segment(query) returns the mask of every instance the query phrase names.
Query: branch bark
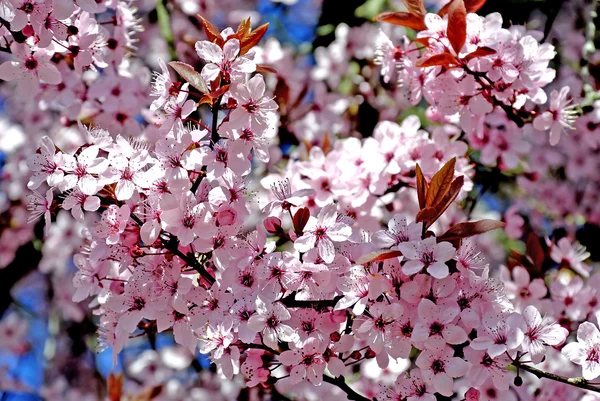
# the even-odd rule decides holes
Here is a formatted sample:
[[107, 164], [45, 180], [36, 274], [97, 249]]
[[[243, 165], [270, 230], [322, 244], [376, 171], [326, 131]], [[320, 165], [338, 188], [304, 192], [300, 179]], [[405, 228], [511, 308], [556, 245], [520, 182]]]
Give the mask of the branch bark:
[[370, 399], [361, 395], [351, 388], [346, 382], [344, 377], [340, 376], [336, 378], [327, 375], [323, 375], [323, 381], [329, 383], [338, 387], [347, 394], [347, 398], [352, 401], [374, 401]]
[[591, 384], [586, 380], [582, 377], [574, 378], [570, 378], [562, 376], [547, 372], [541, 370], [526, 364], [518, 360], [514, 360], [512, 364], [514, 366], [518, 369], [521, 369], [530, 373], [534, 375], [539, 379], [545, 378], [566, 384], [583, 389], [595, 392], [600, 393], [600, 386], [595, 386]]

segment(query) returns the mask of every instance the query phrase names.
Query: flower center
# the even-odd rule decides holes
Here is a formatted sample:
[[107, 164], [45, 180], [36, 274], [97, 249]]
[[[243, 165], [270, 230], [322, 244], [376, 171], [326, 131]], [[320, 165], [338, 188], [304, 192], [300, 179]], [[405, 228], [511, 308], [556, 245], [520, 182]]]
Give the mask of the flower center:
[[183, 226], [189, 228], [193, 228], [194, 226], [195, 221], [195, 217], [193, 216], [185, 216], [182, 222]]
[[445, 372], [445, 365], [443, 361], [441, 360], [435, 360], [434, 362], [433, 360], [431, 367], [432, 371], [436, 374], [440, 373]]
[[31, 57], [29, 57], [25, 62], [24, 64], [27, 69], [29, 70], [33, 70], [37, 68], [38, 64], [37, 60], [35, 58]]
[[444, 328], [444, 326], [442, 323], [438, 322], [435, 322], [430, 325], [430, 335], [436, 335], [441, 333]]

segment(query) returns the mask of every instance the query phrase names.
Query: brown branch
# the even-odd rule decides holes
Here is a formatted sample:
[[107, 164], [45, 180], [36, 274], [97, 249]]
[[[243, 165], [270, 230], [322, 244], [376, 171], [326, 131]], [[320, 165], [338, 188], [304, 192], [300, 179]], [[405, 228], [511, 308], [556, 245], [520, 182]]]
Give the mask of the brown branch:
[[[198, 261], [194, 255], [186, 255], [179, 250], [179, 240], [173, 235], [163, 230], [163, 233], [167, 235], [170, 239], [166, 240], [160, 237], [159, 238], [164, 248], [168, 250], [172, 253], [177, 256], [184, 261], [187, 265], [191, 267], [199, 273], [210, 285], [214, 284], [215, 280], [211, 275]], [[131, 213], [131, 218], [141, 227], [144, 223], [135, 215]]]
[[346, 382], [344, 377], [340, 375], [340, 376], [336, 378], [323, 374], [323, 381], [329, 383], [338, 387], [347, 394], [347, 399], [354, 401], [373, 401], [366, 397], [365, 397], [358, 393], [350, 387]]
[[295, 297], [296, 293], [292, 292], [291, 294], [281, 299], [280, 302], [287, 307], [304, 308], [312, 308], [314, 309], [319, 308], [334, 307], [339, 300], [343, 296], [337, 296], [330, 300], [296, 300]]
[[[211, 137], [210, 144], [211, 150], [215, 143], [220, 139], [220, 135], [218, 133], [218, 115], [220, 108], [220, 104], [224, 95], [221, 95], [214, 104], [212, 108], [212, 120]], [[207, 167], [203, 165], [202, 172], [196, 179], [193, 184], [191, 188], [191, 192], [195, 194], [199, 187], [202, 181], [206, 175]]]
[[541, 370], [526, 364], [517, 359], [513, 361], [512, 365], [519, 369], [524, 370], [534, 375], [539, 379], [545, 378], [566, 384], [583, 389], [595, 392], [600, 393], [600, 386], [595, 386], [591, 384], [585, 379], [583, 377], [571, 378], [566, 377], [547, 372]]
[[[506, 104], [492, 96], [494, 106], [498, 106], [504, 110], [508, 118], [516, 124], [521, 129], [525, 124], [533, 121], [534, 114], [530, 113], [526, 113], [526, 115], [520, 115], [520, 110], [514, 110], [511, 106]], [[493, 87], [494, 85], [493, 81], [491, 81], [485, 72], [477, 72], [472, 70], [465, 65], [462, 66], [466, 72], [474, 77], [480, 85]], [[487, 81], [487, 84], [481, 80], [484, 79]]]

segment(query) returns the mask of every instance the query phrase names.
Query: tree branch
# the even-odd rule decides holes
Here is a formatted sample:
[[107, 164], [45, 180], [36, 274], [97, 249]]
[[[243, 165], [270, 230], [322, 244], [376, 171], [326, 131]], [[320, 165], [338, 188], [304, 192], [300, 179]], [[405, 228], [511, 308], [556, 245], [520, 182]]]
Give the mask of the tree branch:
[[534, 375], [539, 379], [545, 378], [566, 384], [583, 389], [595, 392], [600, 393], [600, 386], [595, 386], [591, 384], [586, 380], [582, 377], [574, 378], [569, 378], [551, 373], [547, 372], [541, 370], [526, 364], [525, 364], [517, 359], [513, 361], [512, 365], [519, 369], [524, 370]]
[[[215, 143], [220, 139], [220, 135], [218, 133], [218, 115], [220, 108], [220, 104], [222, 100], [223, 96], [220, 96], [215, 103], [212, 108], [212, 118], [211, 135], [210, 144], [211, 150]], [[206, 175], [207, 167], [203, 166], [201, 171], [203, 172], [196, 178], [191, 188], [191, 192], [195, 194], [199, 187], [202, 181]]]
[[[187, 265], [191, 267], [195, 270], [211, 285], [215, 283], [215, 278], [211, 276], [209, 272], [203, 267], [193, 255], [186, 255], [179, 250], [179, 240], [173, 235], [163, 230], [163, 231], [169, 238], [169, 240], [166, 240], [160, 237], [159, 238], [164, 248], [168, 250], [172, 253], [177, 256], [184, 261]], [[141, 227], [144, 223], [137, 216], [132, 213], [131, 216], [134, 221]]]
[[296, 300], [295, 297], [296, 293], [292, 292], [291, 294], [281, 299], [280, 302], [287, 307], [305, 308], [309, 308], [316, 309], [314, 308], [334, 307], [336, 304], [343, 296], [339, 295], [330, 300]]
[[365, 397], [358, 393], [350, 387], [349, 387], [342, 375], [336, 378], [323, 374], [323, 381], [329, 383], [338, 387], [347, 394], [347, 399], [354, 401], [373, 401], [366, 397]]

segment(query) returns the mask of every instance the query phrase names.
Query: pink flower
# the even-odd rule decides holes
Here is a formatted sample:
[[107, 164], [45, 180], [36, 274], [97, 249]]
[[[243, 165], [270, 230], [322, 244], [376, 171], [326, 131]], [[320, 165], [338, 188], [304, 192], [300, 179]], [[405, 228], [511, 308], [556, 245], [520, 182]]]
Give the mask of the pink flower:
[[367, 344], [378, 354], [382, 352], [386, 341], [390, 341], [393, 337], [392, 332], [392, 324], [401, 317], [404, 310], [401, 304], [395, 303], [390, 305], [381, 303], [376, 303], [369, 307], [369, 316], [364, 316], [354, 324], [360, 323], [357, 330], [358, 335], [367, 336]]
[[376, 48], [375, 51], [375, 56], [373, 62], [378, 65], [381, 65], [381, 74], [385, 83], [388, 83], [395, 71], [401, 68], [401, 63], [404, 56], [403, 48], [394, 46], [390, 39], [384, 32], [380, 30], [375, 43]]
[[424, 269], [435, 278], [441, 279], [448, 276], [449, 272], [449, 268], [446, 264], [447, 261], [453, 258], [455, 251], [454, 247], [448, 242], [443, 242], [437, 243], [436, 237], [431, 237], [421, 241], [402, 243], [398, 244], [398, 248], [403, 254], [407, 261], [402, 268], [403, 273], [410, 275], [417, 273]]
[[27, 196], [28, 202], [28, 209], [31, 214], [28, 219], [28, 223], [36, 222], [40, 217], [44, 216], [45, 225], [44, 230], [45, 236], [47, 236], [49, 232], [51, 225], [51, 213], [50, 213], [53, 200], [53, 190], [51, 187], [46, 193], [44, 197], [38, 192], [32, 189], [32, 193]]
[[582, 372], [583, 378], [590, 381], [595, 379], [600, 376], [600, 332], [597, 326], [589, 322], [582, 322], [578, 328], [577, 333], [577, 342], [570, 343], [564, 346], [561, 352], [570, 360], [574, 363], [582, 366]]
[[396, 214], [388, 223], [388, 230], [382, 230], [375, 232], [372, 236], [372, 242], [383, 248], [386, 248], [397, 245], [403, 242], [409, 242], [421, 240], [422, 230], [422, 223], [413, 223], [407, 224], [407, 220], [406, 217], [400, 214]]
[[189, 83], [184, 83], [177, 96], [173, 96], [167, 100], [163, 107], [165, 114], [160, 116], [160, 117], [156, 124], [161, 124], [160, 128], [162, 133], [166, 134], [173, 130], [176, 137], [180, 136], [183, 131], [183, 122], [196, 108], [196, 103], [192, 100], [187, 100]]
[[283, 322], [290, 320], [291, 316], [290, 312], [279, 302], [273, 302], [259, 295], [256, 299], [256, 314], [252, 315], [248, 321], [248, 327], [255, 332], [262, 333], [265, 344], [273, 348], [278, 348], [277, 341], [290, 342], [294, 342], [299, 337], [293, 328]]
[[454, 384], [453, 378], [457, 378], [466, 374], [469, 368], [469, 363], [458, 357], [453, 357], [454, 352], [452, 348], [448, 347], [441, 347], [443, 348], [426, 349], [417, 357], [416, 364], [421, 370], [424, 380], [436, 390], [440, 394], [448, 397], [452, 396]]
[[200, 41], [196, 43], [195, 48], [198, 56], [207, 61], [201, 72], [202, 77], [208, 82], [212, 82], [221, 74], [226, 82], [239, 81], [245, 74], [254, 72], [256, 69], [256, 64], [246, 55], [238, 58], [240, 47], [240, 43], [238, 39], [230, 39], [225, 42], [222, 49], [217, 44], [207, 41]]
[[268, 214], [277, 209], [289, 210], [293, 206], [300, 206], [302, 203], [301, 199], [308, 196], [314, 195], [316, 191], [310, 188], [293, 191], [289, 177], [284, 179], [285, 180], [277, 181], [271, 184], [271, 190], [276, 199], [270, 202], [262, 208], [263, 213]]
[[585, 277], [589, 277], [590, 266], [583, 263], [582, 262], [590, 257], [590, 253], [586, 251], [585, 247], [576, 242], [571, 245], [571, 243], [567, 237], [562, 237], [556, 244], [552, 246], [550, 256], [556, 262], [570, 267], [577, 273]]
[[179, 206], [162, 212], [161, 217], [162, 221], [166, 223], [166, 229], [170, 231], [177, 236], [183, 246], [186, 246], [192, 243], [196, 237], [207, 239], [211, 238], [216, 232], [216, 227], [210, 221], [212, 216], [209, 214], [205, 203], [199, 203], [195, 196], [191, 191], [187, 191], [180, 199]]
[[187, 307], [188, 306], [175, 305], [172, 307], [167, 307], [164, 311], [156, 312], [157, 328], [160, 333], [172, 327], [175, 342], [187, 348], [191, 354], [195, 354], [196, 347], [198, 346], [198, 340], [191, 323], [191, 314]]
[[212, 352], [212, 357], [219, 360], [224, 354], [224, 352], [234, 340], [234, 334], [232, 331], [232, 319], [227, 319], [225, 322], [217, 324], [216, 327], [211, 326], [210, 324], [206, 326], [204, 331], [200, 339], [200, 353], [205, 354]]
[[95, 233], [98, 237], [106, 240], [106, 243], [110, 245], [119, 243], [120, 235], [124, 232], [130, 217], [130, 208], [127, 204], [120, 207], [111, 204], [103, 213], [100, 223], [97, 224]]
[[525, 222], [523, 218], [518, 213], [518, 205], [513, 205], [507, 209], [504, 215], [504, 219], [506, 223], [504, 230], [509, 237], [515, 239], [519, 239], [523, 234], [523, 227]]
[[[400, 376], [396, 379], [395, 386], [400, 399], [406, 399], [406, 401], [436, 401], [435, 391], [429, 383], [424, 380], [421, 369], [415, 368], [410, 371], [410, 373], [404, 376]], [[396, 397], [389, 398], [381, 397], [382, 400], [397, 401]]]
[[108, 160], [103, 157], [97, 157], [100, 147], [93, 145], [82, 150], [76, 157], [67, 154], [63, 154], [64, 168], [67, 173], [64, 177], [64, 181], [59, 185], [59, 189], [66, 190], [78, 187], [85, 195], [95, 195], [98, 190], [99, 182], [97, 175], [102, 174], [108, 167]]
[[487, 312], [482, 319], [482, 326], [478, 330], [477, 337], [471, 341], [470, 346], [476, 350], [485, 350], [488, 355], [494, 358], [508, 351], [516, 349], [522, 343], [524, 336], [523, 331], [517, 326], [511, 326], [512, 319], [521, 317], [516, 313], [513, 314], [514, 318], [500, 314], [496, 314], [492, 312]]
[[136, 328], [139, 322], [143, 318], [154, 319], [155, 314], [154, 309], [150, 307], [150, 294], [151, 286], [142, 286], [141, 283], [132, 283], [126, 287], [125, 292], [121, 295], [114, 295], [107, 301], [106, 305], [112, 310], [120, 314], [116, 328], [116, 333], [132, 333]]
[[77, 188], [69, 192], [62, 204], [62, 207], [66, 210], [70, 210], [73, 217], [80, 222], [84, 222], [84, 215], [83, 210], [92, 212], [98, 210], [100, 206], [101, 202], [99, 197], [87, 195], [82, 192]]
[[269, 162], [269, 145], [267, 137], [271, 137], [274, 126], [260, 125], [257, 120], [249, 117], [246, 119], [241, 119], [223, 123], [220, 129], [224, 134], [223, 136], [232, 140], [231, 145], [232, 152], [247, 155], [253, 150], [253, 155], [259, 160], [265, 163]]
[[347, 240], [352, 233], [352, 229], [345, 224], [337, 221], [337, 205], [332, 203], [322, 208], [316, 219], [312, 216], [310, 218], [304, 229], [304, 234], [294, 242], [294, 246], [297, 251], [304, 253], [316, 246], [319, 252], [319, 255], [325, 263], [329, 263], [333, 262], [335, 255], [335, 251], [333, 242], [341, 242]]
[[238, 103], [238, 108], [232, 111], [230, 121], [244, 121], [248, 116], [256, 121], [260, 125], [270, 124], [275, 116], [277, 105], [273, 99], [265, 97], [265, 83], [262, 75], [256, 75], [244, 83], [240, 83], [234, 86], [231, 90], [231, 95]]
[[0, 78], [7, 81], [18, 80], [18, 92], [25, 97], [31, 97], [40, 92], [40, 82], [48, 84], [57, 85], [62, 81], [60, 72], [51, 61], [52, 53], [44, 49], [32, 51], [26, 44], [14, 41], [10, 47], [13, 54], [21, 60], [17, 61], [7, 61], [0, 65]]
[[[507, 296], [517, 305], [522, 306], [529, 305], [538, 302], [547, 295], [547, 288], [543, 279], [539, 278], [531, 280], [528, 272], [523, 266], [517, 266], [513, 268], [512, 273], [513, 280], [509, 279], [505, 280], [505, 287]], [[506, 267], [502, 266], [502, 270], [507, 273]]]
[[[525, 323], [524, 330], [524, 338], [522, 343], [522, 347], [525, 352], [529, 352], [531, 358], [534, 363], [539, 363], [543, 357], [545, 350], [544, 346], [554, 346], [559, 345], [564, 342], [569, 333], [567, 329], [554, 322], [552, 318], [548, 317], [542, 318], [541, 314], [534, 306], [530, 305], [523, 310], [522, 315], [523, 322]], [[522, 326], [516, 323], [512, 325], [517, 327]]]
[[509, 365], [511, 361], [506, 355], [501, 355], [497, 357], [493, 358], [485, 351], [477, 351], [468, 347], [464, 349], [465, 358], [471, 365], [467, 376], [471, 384], [479, 388], [482, 384], [490, 378], [498, 390], [504, 391], [508, 390], [511, 382], [511, 376], [505, 367]]
[[554, 146], [558, 143], [561, 133], [565, 129], [574, 129], [572, 125], [575, 121], [577, 114], [577, 112], [573, 106], [569, 106], [572, 100], [567, 100], [567, 96], [570, 88], [568, 86], [564, 86], [560, 91], [553, 90], [551, 94], [549, 109], [534, 119], [533, 124], [534, 128], [541, 130], [546, 130], [550, 129], [550, 144]]
[[161, 69], [161, 73], [154, 71], [153, 74], [153, 80], [150, 92], [150, 97], [157, 97], [153, 101], [150, 107], [150, 111], [155, 111], [161, 108], [174, 96], [179, 93], [179, 89], [176, 83], [172, 81], [169, 70], [166, 64], [162, 59], [158, 59], [158, 62]]
[[415, 325], [412, 334], [412, 342], [419, 342], [425, 341], [425, 346], [427, 349], [442, 348], [447, 344], [451, 344], [455, 345], [465, 343], [468, 339], [467, 335], [462, 328], [452, 323], [460, 311], [458, 307], [440, 306], [428, 299], [422, 299], [418, 306], [418, 312], [419, 320]]
[[45, 180], [52, 187], [56, 187], [62, 183], [64, 177], [64, 173], [61, 168], [63, 167], [63, 153], [57, 153], [55, 145], [49, 137], [44, 136], [40, 141], [39, 153], [35, 153], [27, 159], [27, 166], [33, 171], [33, 175], [31, 176], [27, 185], [31, 189], [37, 189]]
[[136, 189], [149, 187], [150, 183], [144, 170], [156, 160], [151, 158], [145, 148], [136, 148], [119, 134], [116, 139], [117, 146], [114, 147], [109, 154], [108, 161], [110, 166], [103, 176], [112, 181], [116, 181], [115, 193], [117, 200], [128, 200], [133, 196]]
[[336, 304], [334, 310], [341, 310], [353, 306], [352, 312], [356, 315], [361, 315], [365, 310], [369, 299], [374, 299], [380, 294], [370, 294], [370, 281], [369, 277], [362, 266], [357, 265], [353, 267], [348, 275], [340, 278], [338, 283], [338, 287], [343, 294], [343, 296]]
[[282, 352], [279, 357], [279, 361], [284, 365], [289, 366], [293, 366], [290, 375], [290, 380], [294, 385], [304, 380], [310, 381], [313, 385], [317, 386], [321, 385], [326, 363], [323, 354], [327, 344], [311, 337], [307, 339], [300, 349], [294, 350], [290, 350]]

